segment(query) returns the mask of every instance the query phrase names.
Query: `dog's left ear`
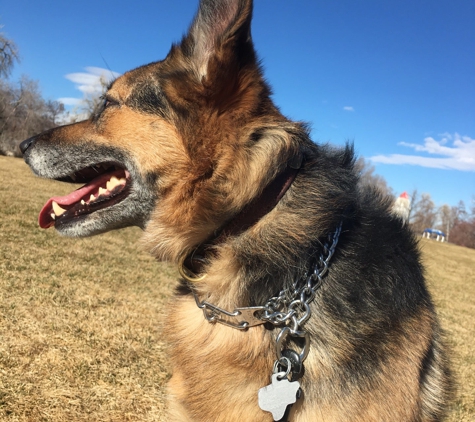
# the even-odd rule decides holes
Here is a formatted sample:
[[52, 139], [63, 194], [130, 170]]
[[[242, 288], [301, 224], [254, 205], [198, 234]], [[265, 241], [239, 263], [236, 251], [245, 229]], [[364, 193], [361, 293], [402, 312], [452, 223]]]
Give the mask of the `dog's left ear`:
[[216, 74], [230, 71], [239, 72], [240, 68], [250, 65], [255, 65], [256, 59], [251, 37], [252, 0], [201, 0], [198, 12], [191, 26], [188, 34], [182, 41], [181, 48], [185, 56], [189, 57], [201, 82], [206, 85], [216, 83]]

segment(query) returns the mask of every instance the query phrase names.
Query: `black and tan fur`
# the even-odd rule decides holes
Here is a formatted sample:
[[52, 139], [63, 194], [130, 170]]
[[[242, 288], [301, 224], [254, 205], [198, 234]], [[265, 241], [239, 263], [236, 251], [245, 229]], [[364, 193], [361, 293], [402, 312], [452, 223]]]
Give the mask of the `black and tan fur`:
[[[48, 131], [21, 144], [27, 162], [38, 176], [72, 181], [71, 177], [88, 182], [90, 171], [82, 169], [104, 162], [128, 170], [127, 187], [115, 200], [77, 216], [71, 210], [53, 222], [60, 233], [70, 236], [87, 236], [134, 224], [144, 229], [144, 244], [157, 259], [178, 262], [230, 221], [297, 157], [304, 158], [295, 181], [275, 208], [242, 233], [228, 237], [215, 246], [205, 268], [206, 278], [195, 286], [199, 296], [223, 308], [260, 305], [311, 268], [326, 236], [342, 221], [344, 227], [328, 273], [311, 306], [312, 316], [303, 328], [311, 334], [310, 350], [301, 382], [305, 397], [292, 407], [289, 420], [293, 422], [426, 422], [443, 420], [451, 390], [450, 376], [437, 318], [425, 284], [416, 241], [402, 222], [390, 214], [388, 202], [373, 191], [359, 187], [351, 147], [340, 150], [312, 143], [304, 125], [287, 120], [270, 99], [270, 90], [262, 76], [250, 35], [252, 0], [203, 0], [188, 34], [163, 60], [126, 73], [111, 84], [102, 110], [90, 120]], [[165, 327], [173, 375], [169, 384], [169, 421], [272, 421], [271, 415], [258, 408], [257, 391], [268, 383], [275, 356], [276, 331], [265, 324], [242, 331], [206, 321], [185, 283], [181, 282], [169, 304]]]

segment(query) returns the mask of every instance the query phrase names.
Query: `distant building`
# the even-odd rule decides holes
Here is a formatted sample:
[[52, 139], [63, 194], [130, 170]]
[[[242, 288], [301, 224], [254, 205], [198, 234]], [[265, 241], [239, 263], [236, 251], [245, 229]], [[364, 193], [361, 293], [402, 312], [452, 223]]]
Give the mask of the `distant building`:
[[393, 203], [392, 211], [394, 215], [396, 215], [402, 219], [404, 223], [408, 223], [411, 208], [411, 204], [409, 196], [407, 192], [403, 192], [396, 200], [394, 204]]
[[446, 235], [445, 233], [441, 231], [436, 229], [426, 228], [423, 232], [422, 237], [425, 237], [429, 239], [434, 237], [436, 241], [440, 241], [442, 242], [446, 241]]

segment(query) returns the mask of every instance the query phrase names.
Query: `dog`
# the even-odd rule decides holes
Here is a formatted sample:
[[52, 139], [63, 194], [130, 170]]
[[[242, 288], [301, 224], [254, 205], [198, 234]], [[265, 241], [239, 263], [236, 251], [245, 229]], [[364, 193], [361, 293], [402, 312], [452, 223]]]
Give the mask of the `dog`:
[[41, 228], [54, 227], [61, 235], [83, 237], [134, 225], [144, 229], [143, 243], [157, 259], [177, 263], [181, 275], [164, 320], [164, 334], [169, 346], [172, 376], [168, 386], [168, 421], [234, 422], [239, 421], [345, 422], [423, 422], [443, 420], [452, 392], [451, 374], [442, 332], [424, 278], [417, 243], [406, 225], [390, 211], [392, 204], [373, 189], [360, 186], [354, 166], [353, 145], [337, 148], [311, 142], [306, 125], [285, 118], [271, 100], [271, 91], [262, 74], [251, 37], [252, 0], [201, 0], [196, 16], [182, 42], [173, 45], [166, 59], [136, 68], [113, 81], [107, 89], [102, 107], [91, 119], [53, 129], [22, 142], [23, 157], [37, 176], [85, 185], [67, 196], [50, 198], [38, 215]]

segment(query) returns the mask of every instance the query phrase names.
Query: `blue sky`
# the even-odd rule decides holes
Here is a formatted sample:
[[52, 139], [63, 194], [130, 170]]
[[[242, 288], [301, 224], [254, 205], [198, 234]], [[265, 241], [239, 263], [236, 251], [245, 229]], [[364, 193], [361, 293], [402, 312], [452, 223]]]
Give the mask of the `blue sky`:
[[[377, 173], [382, 174], [397, 194], [414, 191], [430, 193], [437, 205], [455, 205], [462, 199], [468, 207], [475, 198], [475, 24], [475, 2], [471, 0], [255, 0], [253, 37], [268, 80], [273, 87], [275, 101], [286, 116], [311, 123], [313, 140], [341, 145], [348, 141], [354, 142], [357, 152], [375, 164]], [[99, 75], [104, 72], [107, 77], [162, 58], [167, 54], [171, 43], [179, 40], [188, 27], [197, 8], [197, 0], [70, 1], [2, 0], [0, 8], [0, 22], [5, 33], [17, 43], [22, 61], [15, 69], [12, 80], [24, 74], [38, 81], [45, 99], [62, 99], [69, 104], [81, 100], [85, 92], [94, 91]]]

